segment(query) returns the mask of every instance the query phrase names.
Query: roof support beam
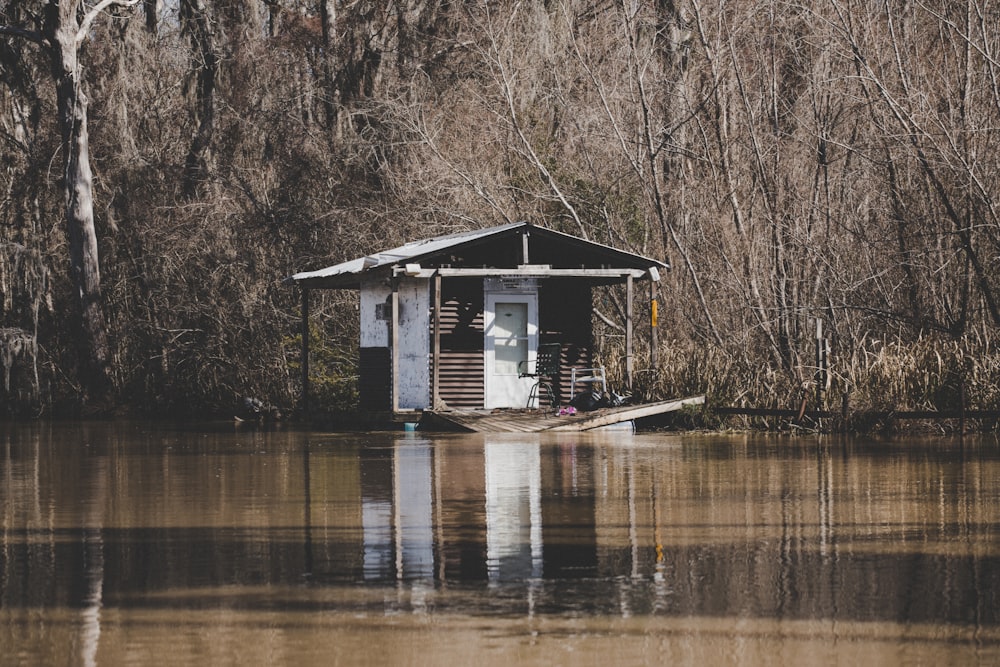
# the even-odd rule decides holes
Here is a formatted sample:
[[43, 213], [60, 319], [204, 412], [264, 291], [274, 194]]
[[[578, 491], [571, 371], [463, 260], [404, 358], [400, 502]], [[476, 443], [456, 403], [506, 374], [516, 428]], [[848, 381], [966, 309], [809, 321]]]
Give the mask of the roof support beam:
[[442, 276], [435, 274], [433, 281], [433, 307], [432, 340], [432, 360], [431, 403], [433, 409], [440, 409], [441, 405], [440, 392], [441, 335]]
[[[407, 273], [404, 265], [392, 267], [385, 267], [386, 277], [405, 274], [409, 277], [430, 279], [436, 274], [446, 277], [523, 277], [546, 278], [578, 278], [602, 281], [624, 281], [628, 275], [639, 281], [652, 278], [651, 270], [632, 268], [553, 268], [543, 265], [530, 265], [513, 268], [423, 268]], [[296, 282], [299, 286], [315, 289], [359, 289], [362, 276], [368, 272], [300, 278]]]
[[633, 332], [633, 313], [634, 287], [632, 275], [628, 275], [626, 283], [626, 295], [625, 318], [626, 323], [625, 342], [626, 346], [625, 357], [626, 387], [630, 393], [633, 385], [633, 371], [634, 355]]
[[[436, 274], [445, 277], [529, 277], [546, 278], [553, 277], [608, 278], [625, 280], [628, 276], [636, 279], [649, 278], [649, 271], [642, 269], [632, 269], [618, 268], [614, 269], [582, 268], [578, 269], [562, 268], [552, 268], [540, 265], [528, 265], [515, 268], [430, 268], [422, 269], [418, 272], [409, 274], [413, 277], [430, 278]], [[397, 271], [403, 272], [401, 266]]]
[[395, 277], [392, 281], [391, 306], [391, 339], [390, 343], [391, 347], [391, 408], [393, 413], [398, 412], [399, 408], [399, 291], [399, 282]]

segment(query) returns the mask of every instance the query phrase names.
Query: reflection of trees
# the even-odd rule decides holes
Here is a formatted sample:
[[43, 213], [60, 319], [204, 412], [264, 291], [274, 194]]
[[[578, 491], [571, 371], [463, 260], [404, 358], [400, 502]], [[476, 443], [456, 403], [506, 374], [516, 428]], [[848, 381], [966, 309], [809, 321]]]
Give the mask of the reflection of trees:
[[[22, 606], [45, 606], [61, 600], [79, 609], [77, 622], [73, 628], [72, 655], [66, 655], [66, 663], [95, 665], [101, 637], [101, 611], [104, 603], [105, 563], [105, 526], [111, 501], [109, 494], [109, 462], [107, 456], [69, 457], [72, 471], [66, 470], [64, 476], [51, 469], [50, 431], [42, 426], [31, 425], [12, 432], [0, 432], [3, 453], [0, 466], [0, 609]], [[53, 484], [70, 483], [80, 494], [71, 508], [80, 514], [75, 543], [67, 545], [60, 529], [60, 514], [67, 509], [53, 501]], [[0, 632], [0, 646], [10, 645]], [[90, 435], [85, 427], [81, 439], [85, 441]]]
[[[266, 591], [291, 590], [296, 605], [310, 604], [296, 592], [305, 585], [337, 591], [332, 606], [383, 613], [385, 585], [402, 593], [390, 604], [409, 611], [440, 591], [435, 608], [457, 612], [551, 613], [578, 609], [594, 615], [666, 615], [988, 624], [1000, 623], [992, 598], [1000, 591], [1000, 557], [994, 541], [1000, 502], [993, 488], [1000, 463], [976, 450], [926, 454], [830, 447], [732, 438], [713, 443], [659, 437], [622, 442], [580, 438], [549, 443], [534, 436], [432, 439], [413, 437], [342, 438], [333, 444], [283, 433], [228, 434], [209, 438], [193, 434], [120, 432], [94, 425], [87, 431], [26, 429], [0, 435], [0, 609], [64, 606], [80, 609], [75, 659], [86, 663], [86, 636], [96, 637], [103, 609], [141, 605], [273, 605]], [[219, 588], [242, 592], [220, 602]]]
[[[824, 445], [795, 445], [768, 441], [735, 443], [728, 450], [600, 447], [595, 457], [596, 515], [600, 579], [615, 582], [613, 594], [622, 612], [799, 619], [828, 619], [982, 623], [994, 613], [984, 611], [982, 591], [997, 591], [1000, 579], [983, 573], [1000, 561], [1000, 555], [989, 547], [990, 525], [994, 524], [999, 504], [969, 490], [997, 463], [962, 459], [947, 451], [923, 458], [915, 454], [850, 452]], [[967, 538], [963, 545], [953, 543], [956, 531]]]
[[[103, 503], [91, 503], [89, 525], [83, 529], [83, 545], [84, 570], [86, 590], [83, 608], [81, 612], [80, 645], [80, 663], [88, 667], [92, 667], [97, 664], [97, 655], [101, 634], [101, 609], [103, 605], [104, 563], [103, 522]], [[107, 478], [100, 466], [95, 477], [97, 489], [106, 489], [106, 484], [102, 481]]]

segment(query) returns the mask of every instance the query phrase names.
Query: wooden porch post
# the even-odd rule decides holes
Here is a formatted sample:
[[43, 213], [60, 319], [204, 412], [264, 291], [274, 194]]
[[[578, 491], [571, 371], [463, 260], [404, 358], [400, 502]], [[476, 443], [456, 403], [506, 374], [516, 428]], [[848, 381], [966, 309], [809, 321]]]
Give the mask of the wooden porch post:
[[399, 297], [399, 280], [393, 276], [392, 282], [391, 309], [391, 409], [393, 413], [398, 412], [399, 398], [399, 383], [398, 379], [399, 373]]
[[440, 388], [441, 334], [441, 310], [442, 288], [442, 276], [436, 272], [433, 279], [433, 309], [432, 352], [432, 370], [431, 407], [436, 410], [441, 402], [439, 392]]
[[303, 415], [308, 415], [309, 411], [310, 388], [309, 383], [309, 288], [302, 286], [301, 293], [301, 381], [302, 385], [301, 394], [301, 410]]
[[650, 364], [652, 372], [655, 374], [658, 366], [658, 339], [657, 335], [658, 319], [658, 304], [656, 298], [656, 281], [650, 279], [650, 290], [649, 294], [650, 306]]
[[633, 277], [629, 273], [626, 283], [627, 292], [626, 299], [626, 330], [625, 334], [626, 338], [626, 388], [631, 391], [633, 384], [633, 317], [632, 313], [633, 307], [634, 290]]

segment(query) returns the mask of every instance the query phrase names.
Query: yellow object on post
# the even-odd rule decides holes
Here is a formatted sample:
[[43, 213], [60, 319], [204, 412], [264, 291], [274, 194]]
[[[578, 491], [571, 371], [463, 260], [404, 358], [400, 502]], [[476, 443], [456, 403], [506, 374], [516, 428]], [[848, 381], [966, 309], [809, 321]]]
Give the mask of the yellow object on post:
[[651, 299], [651, 327], [658, 327], [658, 303], [656, 299]]

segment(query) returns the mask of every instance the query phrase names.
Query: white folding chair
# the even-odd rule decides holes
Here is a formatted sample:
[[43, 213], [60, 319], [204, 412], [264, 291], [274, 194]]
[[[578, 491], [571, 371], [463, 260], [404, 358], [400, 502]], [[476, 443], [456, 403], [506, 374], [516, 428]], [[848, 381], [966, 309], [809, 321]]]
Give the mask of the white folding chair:
[[599, 383], [601, 387], [602, 396], [607, 396], [607, 386], [605, 374], [605, 370], [603, 366], [598, 366], [589, 368], [571, 368], [571, 393], [570, 400], [572, 400], [577, 390], [577, 384], [582, 383], [590, 386], [592, 391], [594, 385]]

